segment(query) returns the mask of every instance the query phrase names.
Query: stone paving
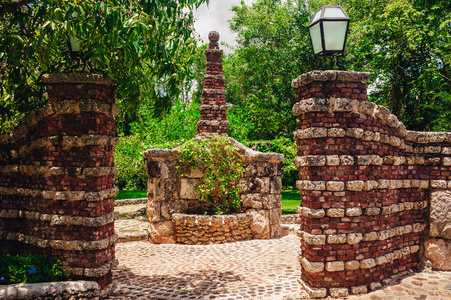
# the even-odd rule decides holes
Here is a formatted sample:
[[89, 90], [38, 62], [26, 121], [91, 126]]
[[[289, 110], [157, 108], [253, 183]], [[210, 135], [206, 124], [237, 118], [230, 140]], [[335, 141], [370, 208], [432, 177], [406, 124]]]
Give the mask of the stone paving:
[[[118, 288], [108, 299], [255, 299], [280, 299], [284, 300], [309, 299], [305, 291], [301, 290], [297, 282], [300, 275], [300, 268], [298, 260], [299, 239], [294, 233], [281, 238], [268, 240], [254, 240], [215, 245], [154, 245], [144, 240], [116, 244], [116, 256], [119, 261], [119, 267], [112, 272]], [[382, 288], [365, 295], [347, 297], [351, 300], [386, 300], [390, 299], [441, 300], [451, 300], [451, 272], [439, 272], [425, 269], [420, 272], [411, 272], [392, 280]], [[137, 232], [141, 232], [141, 239], [145, 237], [145, 222], [134, 220], [117, 220], [116, 229], [119, 235], [127, 235], [126, 230]]]

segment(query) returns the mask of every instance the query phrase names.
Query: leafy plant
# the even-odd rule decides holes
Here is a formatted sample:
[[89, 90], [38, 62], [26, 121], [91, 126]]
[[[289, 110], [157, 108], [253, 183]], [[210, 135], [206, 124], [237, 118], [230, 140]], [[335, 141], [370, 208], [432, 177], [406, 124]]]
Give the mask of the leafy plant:
[[68, 274], [61, 268], [62, 266], [61, 261], [57, 260], [53, 258], [38, 254], [18, 255], [13, 255], [5, 254], [4, 251], [0, 251], [0, 285], [3, 285], [19, 283], [33, 283], [42, 282], [63, 281], [68, 279]]
[[[221, 136], [213, 136], [196, 141], [189, 141], [182, 146], [179, 153], [180, 162], [186, 164], [190, 171], [199, 170], [203, 170], [203, 177], [199, 180], [195, 186], [199, 193], [199, 200], [207, 204], [205, 213], [214, 214], [232, 213], [240, 210], [242, 200], [238, 194], [241, 189], [238, 185], [238, 182], [245, 170], [243, 166], [244, 157], [238, 148], [229, 142], [228, 138]], [[178, 169], [182, 177], [186, 175], [182, 171], [183, 167]]]
[[[42, 75], [48, 73], [83, 71], [83, 64], [74, 69], [80, 56], [91, 65], [95, 72], [101, 72], [113, 79], [117, 83], [116, 95], [122, 112], [138, 111], [143, 103], [151, 103], [153, 117], [162, 117], [167, 113], [182, 91], [181, 86], [188, 74], [195, 48], [195, 42], [192, 36], [194, 21], [192, 10], [208, 0], [108, 0], [104, 1], [90, 0], [22, 0], [18, 1], [1, 1], [0, 12], [0, 123], [0, 129], [7, 130], [18, 121], [16, 119], [23, 114], [43, 106], [46, 101]], [[72, 55], [68, 46], [69, 34], [81, 41], [79, 57]]]

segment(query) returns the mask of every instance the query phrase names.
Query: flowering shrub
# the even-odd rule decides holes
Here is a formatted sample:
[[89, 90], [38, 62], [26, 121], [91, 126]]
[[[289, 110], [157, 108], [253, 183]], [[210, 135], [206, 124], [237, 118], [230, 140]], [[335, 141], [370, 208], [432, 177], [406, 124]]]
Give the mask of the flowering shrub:
[[[199, 193], [199, 201], [209, 204], [201, 207], [207, 208], [203, 213], [214, 214], [232, 213], [240, 210], [242, 200], [238, 194], [241, 189], [238, 185], [238, 182], [244, 172], [243, 162], [244, 158], [237, 147], [231, 144], [226, 137], [220, 136], [213, 136], [211, 137], [202, 139], [198, 142], [193, 141], [189, 141], [182, 146], [179, 153], [179, 157], [181, 164], [186, 163], [191, 171], [197, 169], [203, 171], [203, 176], [198, 182], [195, 187]], [[183, 178], [186, 175], [179, 170]]]
[[46, 282], [67, 280], [68, 276], [66, 272], [61, 269], [61, 262], [52, 258], [37, 254], [37, 255], [32, 254], [26, 255], [8, 255], [1, 251], [0, 252], [0, 285], [3, 285], [19, 283], [29, 283]]

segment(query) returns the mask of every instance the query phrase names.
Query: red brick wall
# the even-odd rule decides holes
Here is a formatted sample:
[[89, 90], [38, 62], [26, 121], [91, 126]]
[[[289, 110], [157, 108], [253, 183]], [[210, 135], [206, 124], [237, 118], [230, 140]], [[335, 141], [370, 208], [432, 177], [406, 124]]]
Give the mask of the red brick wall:
[[329, 295], [336, 297], [362, 293], [378, 287], [388, 277], [418, 264], [422, 235], [427, 223], [427, 209], [430, 189], [451, 189], [451, 170], [449, 158], [451, 154], [451, 133], [424, 133], [407, 131], [402, 123], [385, 108], [365, 101], [367, 97], [366, 82], [369, 78], [369, 73], [333, 71], [314, 71], [301, 76], [292, 83], [296, 89], [297, 101], [292, 112], [299, 117], [299, 129], [295, 133], [298, 155], [296, 161], [299, 171], [298, 187], [301, 191], [301, 206], [297, 209], [301, 216], [301, 250], [302, 282], [314, 298]]
[[114, 90], [111, 79], [91, 74], [51, 74], [43, 78], [48, 85], [49, 102], [46, 107], [32, 113], [11, 134], [0, 135], [0, 246], [9, 252], [22, 253], [42, 253], [59, 258], [73, 279], [96, 280], [106, 292], [112, 285], [111, 268], [116, 265], [114, 249], [117, 237], [114, 231], [114, 220], [118, 217], [114, 212], [114, 200], [117, 190], [114, 186], [116, 171], [114, 167], [115, 123], [114, 116], [117, 112], [117, 108], [114, 104]]

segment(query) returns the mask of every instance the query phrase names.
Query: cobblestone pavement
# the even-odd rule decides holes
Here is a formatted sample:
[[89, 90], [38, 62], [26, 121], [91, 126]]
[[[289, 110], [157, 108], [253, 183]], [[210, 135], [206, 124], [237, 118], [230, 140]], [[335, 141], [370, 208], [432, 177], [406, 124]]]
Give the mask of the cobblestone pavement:
[[[305, 291], [301, 290], [296, 280], [300, 277], [300, 268], [298, 260], [299, 239], [294, 233], [278, 239], [245, 241], [216, 245], [155, 245], [145, 241], [139, 241], [120, 243], [116, 245], [116, 256], [119, 260], [119, 266], [112, 274], [119, 287], [108, 299], [281, 299], [286, 300], [309, 299]], [[416, 273], [412, 272], [402, 277], [394, 279], [387, 285], [380, 289], [361, 296], [349, 296], [349, 300], [390, 300], [394, 299], [413, 300], [451, 300], [451, 272], [438, 272], [425, 269]], [[146, 222], [128, 223], [124, 219], [115, 227], [119, 234], [124, 230], [144, 231]], [[139, 224], [141, 229], [136, 228]]]

